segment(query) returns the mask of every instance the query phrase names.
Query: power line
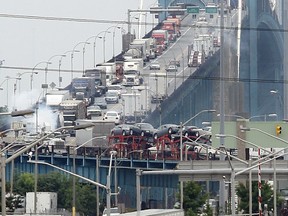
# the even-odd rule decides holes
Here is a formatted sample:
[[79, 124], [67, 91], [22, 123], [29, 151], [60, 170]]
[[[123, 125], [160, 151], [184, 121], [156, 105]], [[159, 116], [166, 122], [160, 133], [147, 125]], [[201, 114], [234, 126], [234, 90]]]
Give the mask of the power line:
[[73, 22], [92, 23], [104, 23], [123, 24], [127, 24], [127, 21], [105, 20], [88, 19], [84, 18], [78, 18], [60, 17], [48, 17], [42, 16], [26, 15], [8, 14], [0, 14], [0, 17], [8, 18], [25, 19], [36, 20], [55, 21], [62, 21]]
[[[250, 83], [254, 82], [259, 83], [283, 83], [288, 84], [288, 82], [287, 80], [267, 79], [261, 79], [241, 78], [229, 78], [224, 77], [223, 80], [226, 82], [241, 82]], [[220, 81], [220, 77], [214, 76], [209, 77], [203, 76], [198, 76], [194, 75], [190, 76], [185, 75], [185, 78], [193, 80], [203, 80]], [[32, 71], [32, 68], [26, 67], [7, 66], [3, 66], [0, 68], [15, 70], [19, 70]], [[36, 68], [33, 70], [43, 72], [45, 72], [45, 69], [43, 68]], [[79, 73], [83, 74], [83, 70], [73, 70], [73, 73]], [[170, 75], [168, 72], [167, 77], [168, 78], [175, 78], [175, 75], [171, 73]], [[51, 69], [53, 68], [49, 69], [49, 72], [59, 72], [59, 69]], [[64, 69], [62, 70], [61, 68], [61, 72], [64, 72], [71, 73], [71, 70]], [[142, 77], [144, 78], [148, 78], [151, 76], [148, 74], [143, 74]], [[176, 79], [183, 79], [183, 78], [182, 74], [180, 77], [176, 77]]]
[[[56, 21], [72, 22], [89, 23], [97, 23], [108, 24], [106, 23], [115, 24], [129, 24], [128, 21], [120, 20], [105, 20], [93, 19], [81, 18], [61, 17], [48, 17], [42, 16], [26, 15], [10, 14], [6, 14], [0, 13], [0, 17], [7, 18], [24, 19], [35, 20]], [[261, 31], [282, 32], [288, 32], [288, 30], [283, 28], [272, 28], [274, 29], [269, 28], [265, 28], [255, 27], [256, 28], [248, 27], [240, 27], [242, 28], [234, 27], [223, 27], [223, 29], [228, 30], [233, 30], [238, 31], [236, 30], [241, 29], [243, 31], [247, 30], [248, 31]], [[184, 24], [180, 25], [183, 27], [200, 28], [210, 28], [221, 29], [221, 27], [219, 26], [210, 25], [202, 26], [197, 26], [196, 24], [192, 24], [182, 25]], [[151, 26], [155, 25], [155, 23], [149, 22], [144, 22], [130, 21], [130, 24], [143, 26], [146, 25], [151, 25]]]

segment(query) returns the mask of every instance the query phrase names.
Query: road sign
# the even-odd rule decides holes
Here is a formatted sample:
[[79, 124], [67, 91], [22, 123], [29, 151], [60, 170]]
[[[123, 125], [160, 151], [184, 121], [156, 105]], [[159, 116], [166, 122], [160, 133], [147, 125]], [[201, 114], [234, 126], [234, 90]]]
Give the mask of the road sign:
[[218, 8], [216, 7], [207, 7], [205, 8], [206, 10], [205, 9], [206, 13], [217, 13], [218, 12]]
[[188, 6], [187, 9], [187, 13], [199, 13], [199, 7], [197, 6]]

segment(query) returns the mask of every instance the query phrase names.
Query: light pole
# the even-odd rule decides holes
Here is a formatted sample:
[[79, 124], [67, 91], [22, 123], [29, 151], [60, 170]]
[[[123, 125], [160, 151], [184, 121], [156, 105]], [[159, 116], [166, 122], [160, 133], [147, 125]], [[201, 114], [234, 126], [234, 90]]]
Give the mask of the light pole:
[[105, 43], [106, 33], [111, 33], [111, 32], [106, 30], [104, 33], [103, 40], [103, 61], [104, 63], [106, 61], [105, 57], [106, 59], [106, 52]]
[[269, 114], [267, 114], [255, 116], [250, 117], [248, 120], [250, 121], [252, 119], [256, 118], [260, 118], [264, 117], [264, 120], [266, 123], [267, 117], [276, 117], [277, 119], [277, 114], [273, 113]]
[[[9, 85], [8, 81], [11, 79], [20, 80], [22, 79], [19, 77], [14, 77], [6, 76], [5, 78], [0, 85], [0, 89], [4, 83], [5, 81], [6, 83], [6, 102], [8, 108], [9, 106], [9, 90], [8, 92]], [[15, 94], [15, 91], [14, 92]]]
[[[2, 166], [2, 172], [5, 172], [5, 164], [6, 164], [12, 161], [16, 158], [20, 156], [22, 154], [37, 146], [37, 144], [41, 142], [56, 132], [67, 129], [79, 130], [84, 129], [90, 128], [96, 126], [93, 124], [82, 124], [84, 125], [70, 126], [66, 126], [58, 128], [51, 132], [43, 136], [37, 140], [27, 145], [23, 148], [18, 151], [16, 151], [13, 155], [6, 159], [4, 164]], [[11, 116], [21, 116], [25, 115], [30, 114], [33, 112], [29, 110], [27, 111], [23, 110], [25, 111], [15, 111], [11, 113]], [[4, 207], [6, 210], [5, 194], [6, 193], [2, 193], [2, 212]], [[37, 196], [36, 197], [37, 191], [38, 190], [34, 191], [34, 212], [36, 212]], [[2, 190], [6, 191], [5, 184], [5, 177], [1, 176], [2, 188]], [[35, 184], [34, 187], [36, 186], [37, 188], [37, 184]], [[3, 199], [4, 201], [5, 204], [3, 204]], [[36, 175], [35, 178], [36, 179], [37, 179]], [[2, 214], [3, 216], [3, 211]]]
[[[179, 129], [180, 137], [180, 161], [183, 161], [183, 127], [187, 124], [192, 120], [196, 118], [199, 115], [206, 112], [210, 113], [211, 112], [216, 112], [216, 110], [203, 110], [199, 112], [195, 115], [186, 121], [184, 123], [180, 122], [180, 131]], [[180, 201], [181, 209], [183, 209], [183, 193], [184, 195], [183, 186], [183, 181], [180, 181], [180, 199], [181, 199]]]
[[[67, 51], [62, 55], [61, 56], [59, 59], [58, 64], [58, 86], [61, 87], [61, 84], [63, 80], [62, 81], [61, 73], [62, 59], [62, 58], [67, 56], [67, 54], [71, 52], [72, 54], [73, 50], [68, 50], [70, 51]], [[76, 51], [77, 50], [73, 51], [76, 52]]]
[[[229, 114], [224, 114], [224, 117], [233, 117], [242, 119], [247, 120], [245, 117], [239, 115]], [[221, 115], [222, 114], [217, 114], [217, 117], [220, 117]]]
[[[96, 41], [97, 36], [92, 36], [87, 39], [86, 40], [84, 44], [82, 54], [83, 52], [83, 66], [82, 71], [83, 69], [83, 75], [82, 76], [86, 75], [85, 74], [85, 55], [86, 49], [85, 51], [86, 44], [91, 44], [87, 42], [89, 41], [89, 40], [93, 38], [95, 38]], [[95, 43], [94, 41], [94, 45], [95, 47]], [[95, 66], [95, 61], [94, 64]]]
[[[121, 29], [121, 30], [124, 28], [117, 26], [119, 25], [114, 25], [116, 26], [112, 26], [106, 29], [107, 33], [109, 29], [113, 28], [112, 43], [113, 55], [113, 59], [115, 62], [115, 33], [116, 29]], [[104, 61], [105, 63], [105, 60]]]
[[[8, 159], [5, 158], [5, 155], [2, 151], [1, 153], [1, 202], [2, 212], [2, 216], [6, 216], [6, 183], [5, 178], [6, 168], [5, 170], [6, 164]], [[24, 116], [33, 114], [35, 112], [32, 110], [21, 110], [19, 111], [15, 111], [4, 113], [0, 113], [0, 115], [9, 115], [12, 117]], [[11, 161], [10, 159], [9, 163]], [[13, 157], [12, 155], [11, 157]]]
[[139, 13], [139, 17], [135, 17], [133, 18], [137, 20], [137, 24], [138, 32], [137, 37], [139, 40], [140, 36], [140, 29], [139, 31], [140, 23], [140, 15]]
[[[270, 94], [274, 95], [278, 98], [280, 106], [281, 114], [283, 111], [283, 100], [278, 90], [270, 90]], [[277, 109], [277, 106], [276, 107]]]
[[77, 52], [76, 49], [77, 46], [82, 44], [86, 45], [84, 44], [91, 44], [87, 42], [80, 42], [76, 44], [72, 50], [71, 55], [71, 82], [73, 79], [73, 72], [74, 74], [73, 68], [73, 64], [74, 52]]
[[45, 71], [45, 84], [48, 84], [48, 65], [53, 63], [51, 61], [51, 60], [56, 57], [62, 57], [60, 58], [67, 56], [63, 54], [64, 55], [54, 55], [49, 58], [46, 64]]
[[[273, 165], [274, 172], [273, 175], [273, 195], [274, 215], [276, 216], [277, 210], [276, 212], [277, 206], [276, 192], [277, 190], [277, 182], [275, 169], [275, 165], [276, 161], [275, 162], [275, 158], [274, 156]], [[243, 131], [250, 131], [252, 130], [257, 131], [270, 137], [277, 139], [277, 140], [286, 143], [284, 144], [288, 144], [288, 142], [285, 140], [273, 135], [266, 132], [260, 129], [256, 128], [250, 128], [240, 127], [240, 130]]]
[[106, 32], [107, 31], [102, 31], [98, 33], [95, 38], [94, 43], [94, 47], [93, 45], [94, 50], [93, 51], [94, 59], [94, 63], [93, 67], [96, 67], [96, 39], [98, 38], [102, 39], [103, 37], [102, 36], [100, 37], [99, 35]]
[[[246, 143], [258, 149], [258, 152], [260, 149], [263, 150], [263, 151], [271, 153], [272, 152], [268, 151], [264, 148], [260, 147], [260, 146], [248, 141], [236, 136], [228, 134], [216, 134], [215, 136], [218, 138], [222, 138], [231, 137], [241, 141], [240, 144]], [[249, 215], [252, 215], [252, 182], [251, 173], [249, 173]], [[232, 174], [231, 177], [231, 193], [232, 195], [235, 194], [235, 179], [234, 181], [236, 174], [235, 176], [235, 171], [232, 177]], [[231, 199], [232, 208], [231, 206], [232, 211], [232, 215], [235, 215], [235, 196], [232, 196]], [[262, 159], [259, 158], [255, 163], [260, 162]], [[251, 161], [251, 157], [250, 155], [249, 161]]]
[[[45, 64], [44, 63], [46, 64], [45, 71], [45, 85], [47, 80], [46, 79], [46, 73], [47, 69], [46, 69], [48, 64], [51, 64], [51, 62], [47, 61], [42, 61], [38, 63], [32, 68], [31, 81], [32, 84], [33, 80], [33, 78], [34, 70], [37, 69], [36, 67], [41, 64]], [[32, 91], [32, 87], [33, 87], [31, 84], [31, 91]]]
[[[76, 177], [84, 180], [96, 186], [97, 188], [100, 187], [107, 190], [107, 187], [104, 185], [96, 181], [93, 181], [89, 179], [82, 176], [78, 175], [75, 173], [71, 172], [59, 167], [49, 163], [41, 161], [33, 161], [32, 160], [28, 161], [28, 162], [36, 164], [40, 164], [45, 165], [52, 167], [61, 171], [69, 174], [73, 176], [73, 178]], [[97, 203], [97, 207], [99, 204], [100, 203]]]
[[[32, 78], [33, 74], [37, 75], [39, 73], [37, 72], [22, 72], [24, 73], [19, 73], [18, 72], [17, 77], [21, 79], [22, 75], [27, 74], [28, 73], [32, 75], [30, 75]], [[30, 82], [30, 88], [32, 91], [33, 87], [33, 80], [31, 77]], [[22, 82], [19, 82], [18, 91], [20, 95], [21, 90], [20, 87], [20, 83]]]
[[[76, 174], [76, 153], [77, 149], [78, 149], [83, 146], [90, 142], [91, 141], [95, 139], [106, 139], [106, 136], [101, 136], [97, 137], [93, 137], [92, 139], [90, 139], [78, 146], [77, 147], [73, 146], [73, 173]], [[76, 183], [75, 176], [73, 176], [73, 190], [72, 207], [72, 216], [75, 216], [76, 214]], [[99, 205], [98, 203], [97, 205]], [[97, 195], [98, 197], [98, 194]]]
[[107, 191], [106, 200], [107, 204], [106, 208], [107, 206], [107, 215], [110, 216], [111, 212], [111, 172], [113, 156], [115, 157], [117, 154], [117, 152], [115, 151], [111, 151], [110, 154], [110, 160], [108, 173], [107, 177], [107, 181], [106, 185]]

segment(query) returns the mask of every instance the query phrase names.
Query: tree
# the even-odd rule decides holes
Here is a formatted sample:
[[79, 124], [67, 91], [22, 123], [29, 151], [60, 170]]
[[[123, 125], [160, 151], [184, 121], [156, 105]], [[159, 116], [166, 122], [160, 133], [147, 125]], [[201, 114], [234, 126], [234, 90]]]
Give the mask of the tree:
[[32, 174], [28, 173], [23, 173], [23, 174], [15, 176], [14, 188], [14, 192], [20, 195], [25, 196], [26, 196], [26, 193], [29, 192], [34, 191], [34, 176]]
[[[53, 172], [46, 174], [38, 175], [38, 191], [45, 192], [57, 192], [57, 208], [72, 209], [72, 178], [68, 178], [67, 176], [62, 174], [58, 172]], [[76, 211], [82, 215], [88, 216], [96, 214], [96, 187], [86, 183], [82, 183], [76, 182]], [[20, 175], [16, 174], [15, 176], [14, 189], [15, 194], [26, 196], [26, 193], [29, 192], [34, 191], [34, 175], [29, 173], [24, 173]], [[13, 206], [12, 202], [9, 206]]]
[[[238, 205], [239, 210], [243, 210], [244, 212], [242, 213], [249, 213], [249, 187], [247, 187], [242, 183], [240, 183], [238, 187], [236, 189], [236, 193], [240, 200], [239, 207]], [[261, 184], [262, 209], [264, 209], [264, 204], [267, 204], [268, 208], [268, 210], [273, 208], [273, 191], [272, 187], [268, 182], [262, 181]], [[258, 183], [259, 182], [256, 181], [252, 182], [252, 213], [256, 213], [259, 212], [259, 208], [258, 195], [259, 194]], [[277, 194], [277, 207], [281, 204], [281, 200], [279, 194]]]
[[[203, 192], [203, 189], [201, 185], [193, 181], [189, 181], [184, 183], [183, 188], [184, 193], [183, 196], [183, 207], [186, 216], [197, 216], [197, 215], [202, 208], [206, 205], [208, 198], [208, 194]], [[212, 215], [212, 211], [208, 204], [208, 206], [203, 211], [207, 213], [205, 215], [209, 216]], [[180, 195], [178, 193], [178, 199], [180, 199]]]

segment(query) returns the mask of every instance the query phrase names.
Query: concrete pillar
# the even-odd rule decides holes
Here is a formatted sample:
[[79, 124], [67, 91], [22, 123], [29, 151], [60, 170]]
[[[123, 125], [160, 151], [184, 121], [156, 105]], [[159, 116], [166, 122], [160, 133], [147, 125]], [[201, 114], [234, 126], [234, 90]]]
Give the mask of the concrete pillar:
[[[250, 76], [250, 80], [257, 80], [258, 78], [258, 71], [257, 67], [258, 63], [257, 56], [258, 56], [257, 51], [257, 36], [258, 32], [256, 31], [249, 31], [249, 37], [250, 45], [249, 43], [250, 51], [250, 56], [249, 63], [250, 67], [249, 70]], [[250, 85], [249, 93], [250, 97], [250, 112], [251, 116], [257, 114], [258, 102], [257, 98], [258, 92], [258, 83], [256, 82], [251, 82]], [[249, 21], [250, 19], [249, 27], [252, 29], [257, 28], [257, 2], [259, 1], [248, 1], [249, 6], [249, 12], [253, 11], [253, 13], [249, 13]]]
[[[284, 80], [287, 80], [288, 78], [288, 39], [288, 34], [286, 33], [284, 33], [284, 52], [283, 65]], [[283, 87], [284, 92], [283, 93], [284, 115], [284, 119], [288, 119], [288, 109], [287, 111], [288, 103], [288, 86], [285, 82], [284, 85], [284, 89]], [[288, 16], [288, 2], [284, 0], [283, 3], [282, 7], [283, 9], [283, 29], [287, 29], [288, 25]]]

